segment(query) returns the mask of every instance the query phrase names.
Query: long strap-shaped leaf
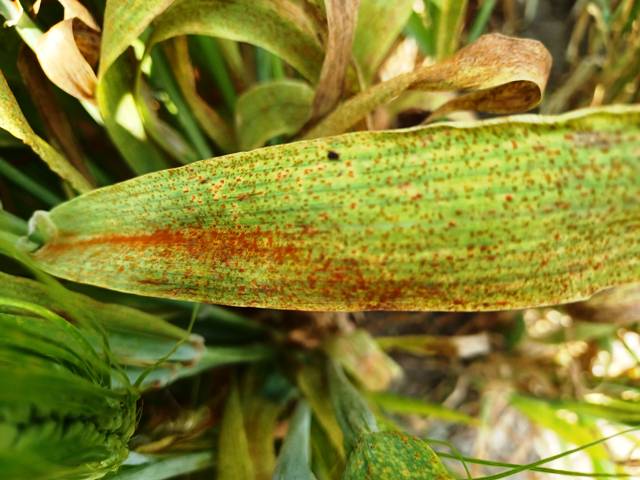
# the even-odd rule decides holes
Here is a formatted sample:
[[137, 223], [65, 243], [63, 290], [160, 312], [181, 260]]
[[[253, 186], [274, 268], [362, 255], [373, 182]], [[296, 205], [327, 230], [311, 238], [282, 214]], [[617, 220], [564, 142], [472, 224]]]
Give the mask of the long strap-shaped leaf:
[[351, 310], [379, 309], [488, 310], [560, 303], [584, 298], [605, 287], [640, 280], [640, 106], [620, 106], [553, 117], [521, 116], [475, 123], [443, 124], [402, 131], [355, 133], [255, 150], [151, 174], [92, 192], [54, 208], [48, 218], [53, 225], [40, 226], [45, 243], [33, 256], [45, 270], [64, 278], [140, 294], [231, 304], [294, 309]]

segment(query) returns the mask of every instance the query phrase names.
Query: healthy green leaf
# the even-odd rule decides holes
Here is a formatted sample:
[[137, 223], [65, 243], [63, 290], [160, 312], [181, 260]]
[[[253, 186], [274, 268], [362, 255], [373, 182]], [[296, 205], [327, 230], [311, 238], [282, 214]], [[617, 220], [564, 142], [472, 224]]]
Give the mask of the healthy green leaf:
[[435, 29], [436, 60], [441, 60], [446, 58], [454, 53], [457, 49], [464, 20], [467, 10], [467, 0], [429, 0], [430, 12], [435, 14], [431, 21]]
[[314, 92], [312, 88], [305, 82], [297, 80], [276, 80], [259, 84], [242, 94], [238, 99], [236, 106], [236, 130], [239, 137], [240, 149], [245, 150], [250, 150], [264, 145], [269, 140], [279, 135], [292, 135], [298, 132], [310, 118]]
[[555, 117], [521, 116], [482, 122], [443, 124], [402, 131], [356, 133], [235, 154], [141, 177], [89, 193], [59, 206], [32, 224], [46, 241], [32, 256], [45, 271], [68, 279], [134, 293], [226, 304], [314, 310], [493, 310], [562, 303], [586, 298], [606, 287], [640, 280], [637, 234], [640, 206], [640, 106], [618, 106]]
[[91, 190], [91, 185], [62, 155], [34, 132], [28, 123], [9, 87], [4, 76], [0, 70], [0, 128], [7, 131], [33, 149], [57, 175], [70, 183], [73, 188], [79, 192], [85, 192]]
[[430, 403], [421, 399], [397, 395], [389, 393], [371, 393], [368, 397], [371, 402], [386, 411], [395, 414], [412, 414], [441, 419], [447, 421], [470, 425], [476, 425], [478, 420], [467, 415], [448, 408], [439, 404]]

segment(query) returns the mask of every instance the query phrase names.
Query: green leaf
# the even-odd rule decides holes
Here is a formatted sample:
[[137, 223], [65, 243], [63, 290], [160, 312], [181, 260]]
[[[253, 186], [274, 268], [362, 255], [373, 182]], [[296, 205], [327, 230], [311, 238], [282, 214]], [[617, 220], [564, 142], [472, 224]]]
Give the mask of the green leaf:
[[234, 132], [222, 117], [200, 97], [197, 91], [194, 70], [190, 60], [188, 46], [186, 37], [179, 37], [168, 43], [166, 49], [173, 73], [189, 108], [203, 130], [223, 151], [227, 152], [235, 150]]
[[398, 0], [391, 2], [387, 0], [361, 0], [358, 12], [356, 31], [353, 43], [353, 55], [367, 84], [371, 82], [378, 68], [407, 22], [412, 12], [413, 0]]
[[104, 76], [114, 63], [134, 42], [140, 36], [153, 20], [172, 4], [175, 0], [107, 0], [104, 13], [104, 21], [102, 31], [99, 78]]
[[[583, 424], [574, 413], [575, 419], [565, 415], [568, 410], [559, 405], [539, 399], [518, 395], [512, 395], [509, 401], [512, 405], [530, 418], [532, 422], [551, 430], [563, 440], [577, 446], [592, 443], [602, 435], [596, 427]], [[588, 452], [595, 470], [601, 472], [610, 472], [613, 467], [610, 457], [605, 445], [594, 445]]]
[[150, 461], [138, 465], [124, 466], [117, 473], [106, 476], [104, 480], [161, 480], [172, 479], [179, 475], [184, 475], [200, 471], [213, 466], [215, 462], [215, 456], [214, 452], [198, 452], [156, 458], [150, 457]]
[[42, 158], [52, 171], [64, 180], [68, 181], [77, 192], [86, 192], [92, 189], [91, 185], [70, 162], [33, 131], [22, 112], [2, 72], [0, 70], [0, 129], [4, 129], [30, 147]]
[[324, 52], [319, 42], [315, 23], [309, 17], [304, 8], [292, 0], [178, 0], [155, 20], [153, 32], [147, 44], [149, 50], [157, 43], [176, 36], [191, 34], [205, 35], [249, 43], [261, 47], [282, 58], [294, 67], [308, 80], [315, 81], [319, 76]]
[[128, 454], [128, 442], [135, 428], [137, 395], [129, 388], [114, 391], [110, 386], [110, 365], [92, 349], [83, 336], [85, 332], [61, 317], [40, 307], [26, 313], [29, 304], [2, 300], [2, 309], [20, 308], [24, 311], [19, 315], [0, 313], [0, 424], [0, 469], [6, 478], [17, 478], [71, 480], [89, 480], [99, 478], [116, 469]]
[[254, 480], [254, 469], [246, 431], [245, 430], [242, 407], [237, 383], [233, 380], [223, 415], [219, 437], [217, 466], [218, 470], [216, 478], [220, 480]]
[[332, 361], [328, 361], [328, 370], [329, 393], [337, 421], [343, 433], [345, 451], [349, 456], [361, 438], [379, 430], [373, 413], [369, 408], [365, 399], [356, 388], [347, 378], [341, 367]]
[[126, 55], [122, 55], [99, 79], [96, 92], [96, 97], [104, 125], [111, 139], [125, 160], [134, 172], [139, 175], [166, 168], [168, 163], [159, 150], [149, 139], [144, 129], [143, 121], [136, 105], [136, 101], [133, 92], [134, 78], [132, 68]]
[[290, 422], [288, 431], [281, 449], [273, 476], [273, 480], [314, 480], [316, 478], [310, 468], [310, 441], [311, 411], [307, 403], [302, 399], [298, 405]]
[[429, 0], [430, 8], [430, 12], [437, 12], [431, 20], [436, 32], [435, 38], [436, 48], [436, 59], [441, 60], [446, 58], [451, 55], [457, 50], [465, 16], [467, 12], [467, 0]]
[[266, 141], [280, 135], [292, 135], [298, 132], [310, 118], [314, 92], [312, 88], [305, 82], [296, 80], [278, 80], [259, 84], [241, 95], [238, 99], [236, 106], [236, 130], [239, 136], [240, 148], [245, 151], [265, 145]]
[[442, 420], [470, 425], [475, 425], [478, 423], [476, 419], [467, 415], [445, 407], [441, 405], [427, 402], [419, 399], [388, 393], [371, 393], [368, 397], [371, 402], [386, 411], [391, 413], [400, 414], [412, 414], [442, 419]]
[[66, 279], [144, 295], [178, 298], [222, 304], [310, 310], [492, 310], [561, 303], [583, 299], [606, 287], [640, 281], [640, 267], [637, 237], [640, 191], [640, 106], [617, 106], [552, 117], [522, 116], [480, 122], [443, 124], [402, 131], [364, 132], [273, 147], [231, 155], [141, 177], [95, 191], [60, 205], [31, 223], [45, 241], [32, 257], [44, 270]]

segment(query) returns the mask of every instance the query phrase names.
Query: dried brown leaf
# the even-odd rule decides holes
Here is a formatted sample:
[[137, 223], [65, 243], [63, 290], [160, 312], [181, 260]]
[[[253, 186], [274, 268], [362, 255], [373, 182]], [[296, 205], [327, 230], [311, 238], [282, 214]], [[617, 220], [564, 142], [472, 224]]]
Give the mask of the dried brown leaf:
[[56, 24], [40, 37], [36, 43], [35, 50], [40, 65], [47, 76], [54, 84], [67, 93], [81, 100], [93, 100], [97, 81], [96, 75], [78, 47], [74, 37], [74, 18], [69, 18]]
[[328, 38], [326, 52], [314, 100], [312, 117], [317, 118], [327, 113], [336, 105], [342, 94], [347, 70], [352, 56], [351, 52], [360, 0], [327, 0], [326, 5], [328, 29]]
[[59, 2], [64, 8], [64, 20], [77, 18], [89, 27], [96, 31], [100, 31], [100, 27], [98, 26], [90, 12], [77, 0], [59, 0]]
[[30, 49], [23, 47], [19, 52], [17, 64], [20, 74], [41, 117], [47, 134], [62, 151], [76, 169], [86, 178], [92, 181], [92, 177], [84, 161], [84, 156], [81, 148], [75, 136], [67, 115], [57, 102], [51, 85], [44, 74], [38, 63], [35, 55]]
[[305, 138], [314, 138], [342, 133], [352, 127], [368, 113], [409, 89], [440, 91], [471, 91], [446, 103], [436, 110], [432, 116], [439, 116], [452, 111], [464, 109], [496, 113], [509, 113], [529, 110], [537, 105], [541, 100], [551, 66], [551, 56], [543, 45], [535, 40], [513, 38], [499, 34], [488, 34], [457, 52], [453, 57], [442, 62], [407, 73], [376, 85], [346, 101], [308, 132]]

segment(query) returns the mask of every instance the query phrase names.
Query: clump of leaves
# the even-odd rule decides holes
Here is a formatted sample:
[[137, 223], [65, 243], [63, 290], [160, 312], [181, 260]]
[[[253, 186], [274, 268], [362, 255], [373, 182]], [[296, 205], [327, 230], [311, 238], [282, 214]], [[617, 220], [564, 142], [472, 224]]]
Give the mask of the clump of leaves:
[[[417, 356], [472, 357], [496, 347], [485, 336], [481, 348], [461, 346], [472, 337], [390, 336], [377, 341], [345, 314], [231, 310], [192, 302], [289, 310], [342, 312], [367, 310], [478, 311], [511, 310], [585, 300], [601, 289], [640, 281], [637, 234], [640, 191], [640, 108], [636, 105], [607, 106], [552, 116], [524, 116], [434, 123], [466, 111], [511, 115], [540, 105], [552, 63], [549, 53], [538, 41], [483, 32], [498, 19], [496, 1], [230, 1], [208, 0], [32, 3], [0, 0], [0, 14], [7, 20], [0, 59], [0, 149], [0, 173], [14, 186], [1, 188], [7, 209], [0, 218], [2, 252], [14, 260], [3, 263], [0, 292], [3, 302], [1, 365], [10, 406], [2, 410], [0, 443], [16, 454], [0, 458], [0, 473], [19, 478], [99, 478], [127, 463], [108, 478], [166, 478], [214, 467], [219, 479], [453, 478], [442, 458], [425, 440], [395, 429], [393, 413], [420, 413], [471, 426], [485, 425], [467, 414], [400, 395], [378, 393], [399, 377], [401, 369], [382, 349], [397, 349]], [[561, 113], [594, 93], [592, 105], [637, 99], [637, 1], [591, 3], [579, 12], [569, 53], [574, 66], [567, 82], [542, 108]], [[588, 420], [608, 418], [626, 426], [638, 421], [626, 384], [605, 388], [587, 374], [576, 400], [531, 398], [532, 386], [514, 377], [508, 403], [570, 441], [588, 445], [598, 473], [610, 473], [606, 452], [590, 427], [563, 433], [557, 410]], [[478, 384], [491, 384], [506, 363], [527, 365], [531, 358], [522, 314], [453, 316], [452, 319], [511, 321], [502, 340], [506, 359], [489, 355], [469, 367]], [[629, 316], [638, 300], [631, 286], [567, 308], [573, 320], [610, 314]], [[547, 337], [543, 342], [602, 341], [616, 332], [584, 325], [568, 338]], [[583, 37], [599, 68], [584, 73], [576, 53]], [[509, 465], [497, 478], [527, 470], [567, 474], [541, 465], [556, 456], [525, 466]], [[402, 123], [406, 111], [427, 125], [400, 131], [372, 131]], [[62, 375], [55, 388], [78, 395], [65, 406], [45, 392]], [[49, 168], [40, 168], [23, 146], [28, 146]], [[462, 464], [484, 461], [455, 453]], [[142, 392], [146, 400], [136, 413], [135, 399]], [[630, 47], [620, 59], [609, 52]], [[42, 447], [55, 436], [57, 449]]]

